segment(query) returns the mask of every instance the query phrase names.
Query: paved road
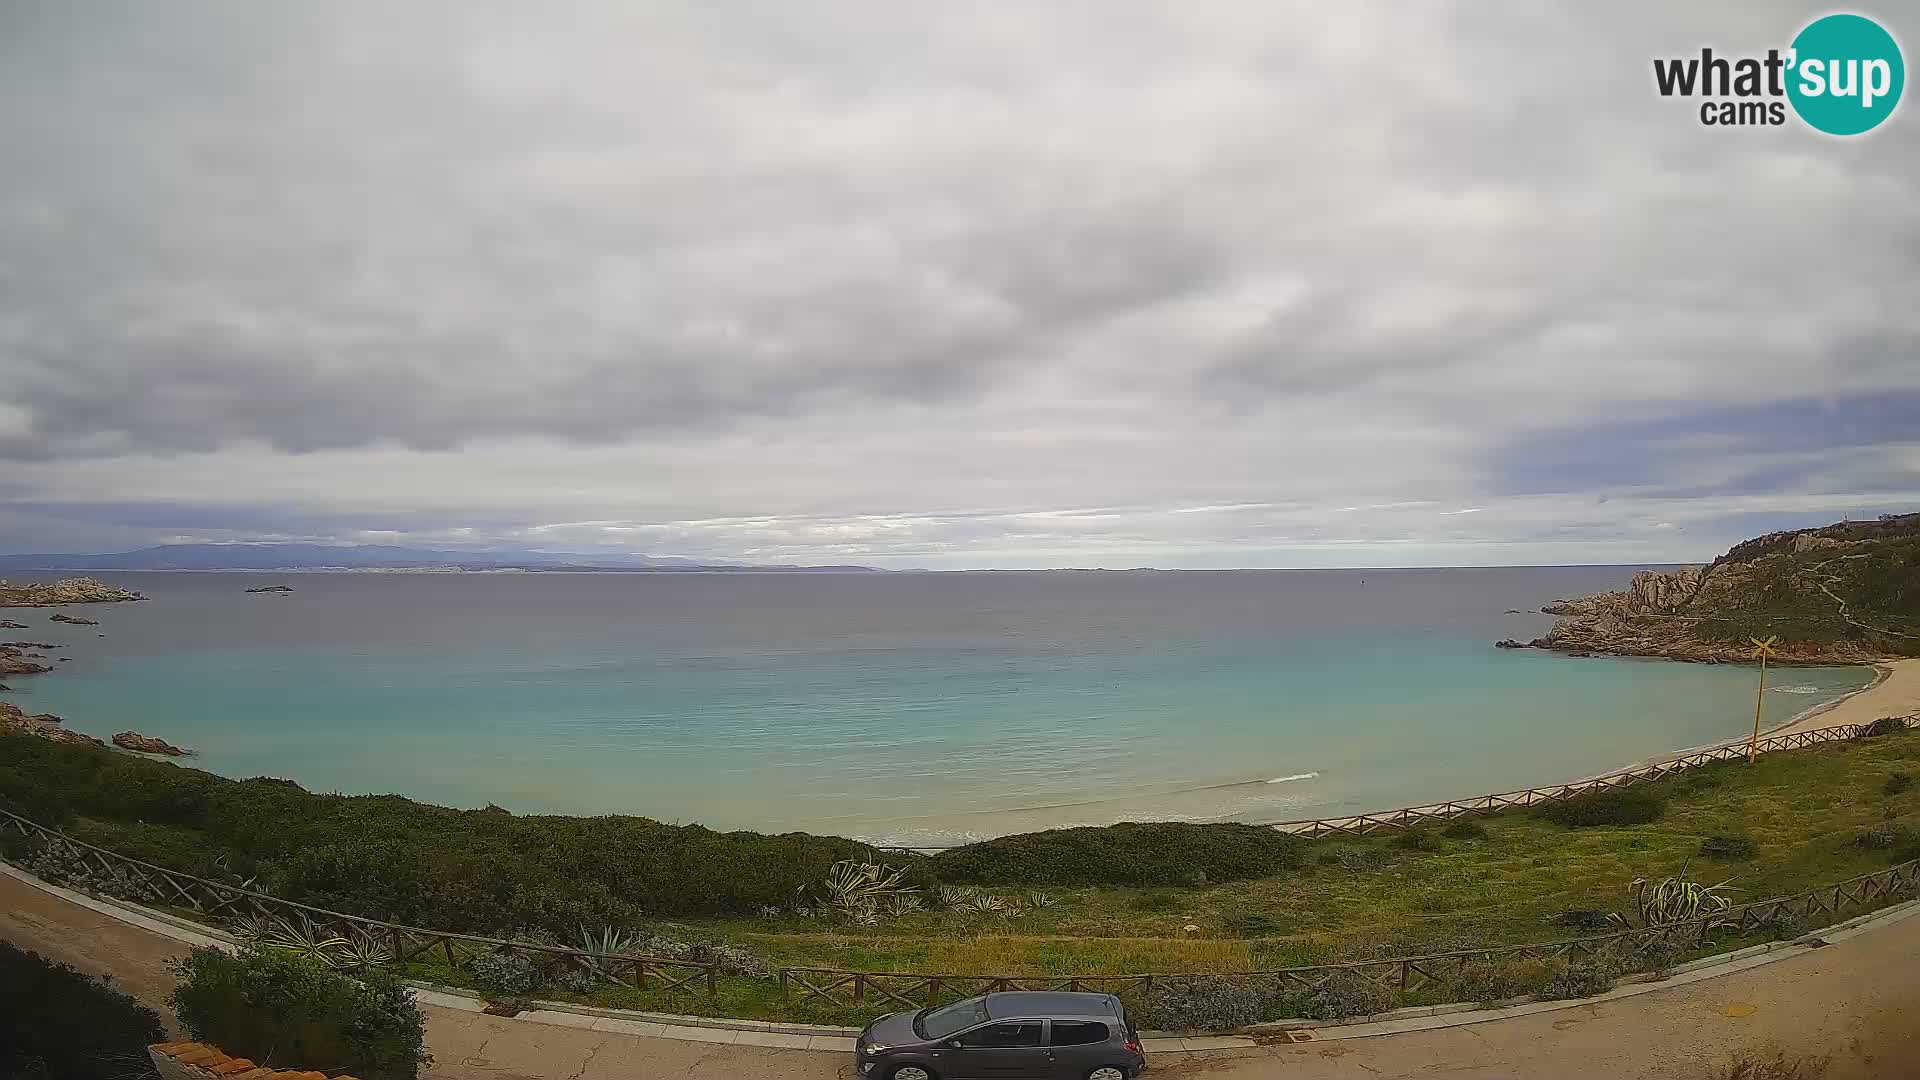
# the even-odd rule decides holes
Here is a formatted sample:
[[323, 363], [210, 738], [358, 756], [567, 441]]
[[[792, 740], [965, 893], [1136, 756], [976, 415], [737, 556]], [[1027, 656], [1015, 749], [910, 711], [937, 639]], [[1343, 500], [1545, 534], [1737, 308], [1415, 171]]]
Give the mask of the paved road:
[[[1747, 972], [1615, 1001], [1449, 1029], [1313, 1044], [1228, 1052], [1157, 1066], [1153, 1076], [1229, 1080], [1277, 1077], [1428, 1077], [1705, 1078], [1733, 1054], [1783, 1048], [1793, 1053], [1831, 1054], [1830, 1080], [1904, 1080], [1920, 1074], [1920, 920], [1913, 918], [1828, 947]], [[654, 1077], [825, 1080], [853, 1075], [845, 1058], [813, 1052], [692, 1043], [542, 1025], [428, 1007], [429, 1046], [437, 1062], [426, 1075], [437, 1080], [646, 1080]], [[165, 962], [184, 951], [179, 944], [0, 875], [0, 936], [91, 973], [112, 974], [127, 991], [159, 1008], [172, 985]]]

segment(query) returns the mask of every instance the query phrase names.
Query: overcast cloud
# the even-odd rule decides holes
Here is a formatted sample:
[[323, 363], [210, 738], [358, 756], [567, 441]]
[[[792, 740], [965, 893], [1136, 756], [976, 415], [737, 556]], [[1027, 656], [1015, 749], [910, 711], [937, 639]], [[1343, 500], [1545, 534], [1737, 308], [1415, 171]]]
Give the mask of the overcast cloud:
[[[1913, 101], [1873, 135], [1838, 141], [1797, 126], [1716, 130], [1652, 90], [1651, 57], [1780, 47], [1823, 5], [1729, 4], [829, 3], [73, 3], [11, 0], [0, 17], [0, 549], [112, 550], [170, 540], [324, 539], [906, 566], [1345, 565], [1688, 560], [1765, 529], [1920, 507], [1920, 116]], [[1920, 19], [1882, 14], [1915, 62]]]

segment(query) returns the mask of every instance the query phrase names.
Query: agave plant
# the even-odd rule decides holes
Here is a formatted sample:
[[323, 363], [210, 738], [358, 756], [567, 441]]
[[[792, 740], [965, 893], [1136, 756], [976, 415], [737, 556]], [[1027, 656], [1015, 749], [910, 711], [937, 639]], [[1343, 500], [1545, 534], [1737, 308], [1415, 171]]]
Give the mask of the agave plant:
[[1057, 898], [1045, 892], [1035, 891], [1028, 893], [1025, 898], [1028, 908], [1036, 910], [1053, 907], [1059, 902]]
[[589, 972], [595, 978], [613, 981], [611, 962], [603, 957], [617, 955], [630, 955], [640, 950], [641, 937], [635, 932], [605, 925], [596, 931], [584, 925], [580, 928], [579, 937], [581, 950], [591, 955], [582, 958]]
[[877, 906], [870, 902], [863, 902], [844, 909], [843, 912], [854, 925], [865, 927], [877, 926], [881, 921], [881, 912]]
[[354, 932], [345, 937], [343, 946], [335, 950], [330, 956], [322, 956], [323, 960], [338, 969], [352, 973], [384, 966], [393, 962], [394, 955], [387, 945], [368, 933]]
[[887, 916], [896, 918], [918, 912], [924, 909], [925, 905], [921, 897], [912, 893], [897, 893], [887, 898], [883, 911]]
[[844, 859], [833, 863], [820, 888], [820, 896], [825, 906], [850, 914], [860, 908], [876, 908], [891, 896], [913, 894], [918, 890], [903, 883], [907, 872], [905, 868]]
[[1013, 907], [1003, 898], [990, 893], [981, 892], [967, 898], [956, 907], [964, 914], [997, 914], [1008, 913]]
[[236, 929], [239, 935], [257, 947], [289, 952], [322, 962], [330, 967], [341, 967], [341, 957], [353, 951], [354, 945], [346, 938], [331, 934], [315, 924], [302, 912], [291, 919], [271, 916], [240, 920]]
[[[1635, 901], [1640, 929], [1698, 920], [1705, 920], [1705, 929], [1710, 930], [1722, 925], [1724, 913], [1730, 908], [1731, 879], [1709, 886], [1685, 879], [1683, 866], [1681, 875], [1664, 878], [1657, 882], [1637, 877], [1627, 886]], [[1618, 925], [1634, 928], [1628, 919], [1614, 912], [1611, 917]]]

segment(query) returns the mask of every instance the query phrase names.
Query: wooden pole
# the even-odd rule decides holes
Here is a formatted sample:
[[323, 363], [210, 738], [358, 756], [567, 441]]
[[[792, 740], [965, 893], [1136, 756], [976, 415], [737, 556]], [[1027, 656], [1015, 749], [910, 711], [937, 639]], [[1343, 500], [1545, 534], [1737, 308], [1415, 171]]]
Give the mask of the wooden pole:
[[1768, 655], [1770, 650], [1763, 646], [1760, 650], [1760, 666], [1759, 683], [1756, 695], [1756, 708], [1753, 732], [1750, 742], [1748, 756], [1749, 764], [1755, 760], [1757, 749], [1757, 741], [1761, 723]]

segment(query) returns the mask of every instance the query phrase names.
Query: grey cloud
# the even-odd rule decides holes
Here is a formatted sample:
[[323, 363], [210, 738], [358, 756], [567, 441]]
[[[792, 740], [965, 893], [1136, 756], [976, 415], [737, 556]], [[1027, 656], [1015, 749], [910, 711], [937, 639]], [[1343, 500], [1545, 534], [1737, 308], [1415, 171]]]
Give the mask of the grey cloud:
[[[507, 536], [557, 521], [605, 520], [711, 550], [1013, 557], [1056, 549], [1263, 553], [1342, 539], [1341, 507], [1420, 499], [1452, 507], [1549, 493], [1585, 499], [1547, 525], [1524, 513], [1388, 519], [1371, 540], [1552, 537], [1590, 519], [1628, 539], [1661, 492], [1712, 498], [1917, 495], [1906, 413], [1920, 390], [1920, 132], [1910, 108], [1870, 139], [1838, 143], [1799, 129], [1710, 131], [1650, 88], [1650, 57], [1778, 44], [1816, 9], [1803, 4], [1420, 6], [1069, 4], [997, 9], [859, 3], [708, 5], [247, 4], [198, 0], [169, 6], [14, 3], [0, 22], [0, 449], [15, 517], [83, 527], [309, 535], [472, 528]], [[1784, 431], [1767, 462], [1672, 461], [1686, 432], [1758, 437]], [[1877, 400], [1884, 421], [1841, 435], [1814, 403]], [[1171, 513], [1184, 505], [1298, 505], [1297, 517]], [[1099, 520], [1020, 515], [1089, 505], [1120, 508]], [[671, 523], [753, 517], [781, 524], [712, 529]]]

